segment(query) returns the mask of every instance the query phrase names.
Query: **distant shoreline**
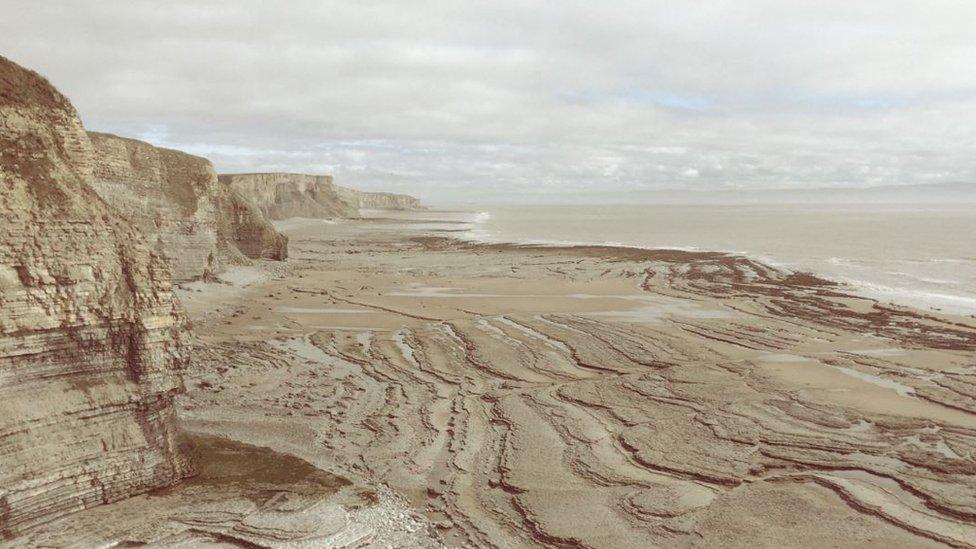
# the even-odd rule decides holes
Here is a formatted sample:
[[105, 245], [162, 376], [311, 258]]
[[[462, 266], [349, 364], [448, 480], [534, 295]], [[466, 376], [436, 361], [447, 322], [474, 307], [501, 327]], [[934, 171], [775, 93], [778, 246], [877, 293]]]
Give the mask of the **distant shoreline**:
[[[448, 209], [430, 209], [423, 220], [403, 221], [409, 223], [452, 224], [467, 223], [470, 228], [466, 233], [451, 228], [452, 236], [460, 241], [490, 244], [506, 244], [536, 246], [577, 247], [606, 246], [647, 250], [676, 250], [694, 252], [712, 252], [743, 256], [776, 268], [796, 272], [806, 272], [835, 282], [855, 294], [872, 298], [884, 303], [930, 311], [941, 311], [962, 316], [976, 316], [976, 297], [967, 296], [962, 287], [955, 293], [947, 290], [937, 276], [927, 276], [923, 273], [899, 272], [887, 268], [889, 275], [903, 277], [905, 284], [898, 285], [855, 274], [872, 274], [867, 266], [862, 273], [841, 273], [835, 268], [822, 264], [797, 265], [794, 261], [769, 252], [717, 247], [697, 246], [635, 244], [610, 240], [589, 240], [538, 238], [512, 238], [508, 235], [487, 233], [483, 221], [495, 221], [498, 216], [493, 216], [490, 207], [466, 210]], [[554, 212], [577, 207], [569, 205], [526, 206], [528, 216], [537, 209]], [[938, 208], [932, 212], [951, 212], [969, 214], [971, 209], [961, 206], [952, 209]], [[441, 212], [452, 216], [451, 220], [438, 220], [428, 216]], [[831, 213], [846, 212], [846, 209], [824, 204], [826, 211]], [[802, 211], [809, 211], [821, 205], [794, 205]], [[513, 211], [519, 208], [495, 206], [495, 210]], [[469, 214], [466, 222], [454, 218], [459, 214]], [[726, 211], [738, 212], [739, 208], [729, 205]], [[475, 214], [485, 218], [480, 221], [470, 220]], [[917, 278], [920, 287], [907, 286]], [[877, 213], [895, 213], [886, 207]], [[600, 204], [594, 207], [610, 209], [611, 205]], [[972, 258], [974, 272], [976, 276], [976, 258]], [[699, 205], [703, 208], [715, 208], [715, 205]], [[771, 205], [761, 205], [771, 207], [774, 212], [780, 209]], [[883, 269], [876, 269], [880, 274], [884, 274]], [[687, 206], [693, 211], [697, 206]]]

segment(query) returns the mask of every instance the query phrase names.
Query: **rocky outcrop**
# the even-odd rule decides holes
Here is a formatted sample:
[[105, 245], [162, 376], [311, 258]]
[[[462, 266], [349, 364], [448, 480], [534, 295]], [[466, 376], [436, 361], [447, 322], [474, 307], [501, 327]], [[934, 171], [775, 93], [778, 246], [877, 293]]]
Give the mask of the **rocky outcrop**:
[[209, 160], [174, 150], [156, 147], [144, 142], [108, 134], [90, 132], [89, 136], [95, 149], [94, 188], [99, 195], [136, 226], [169, 262], [175, 280], [182, 281], [211, 276], [228, 264], [246, 263], [246, 258], [284, 259], [287, 255], [287, 239], [279, 234], [255, 206], [226, 186], [218, 183], [215, 171]]
[[218, 183], [217, 203], [219, 212], [217, 230], [222, 242], [227, 242], [248, 258], [256, 259], [261, 258], [281, 261], [287, 258], [288, 248], [288, 239], [276, 230], [269, 220], [255, 204], [239, 193]]
[[424, 209], [421, 205], [419, 199], [408, 195], [383, 192], [366, 192], [344, 187], [337, 187], [340, 196], [349, 203], [355, 205], [357, 209], [390, 210], [417, 210]]
[[219, 180], [231, 189], [240, 193], [256, 205], [267, 218], [277, 220], [295, 217], [320, 218], [331, 217], [349, 217], [358, 215], [358, 204], [347, 200], [333, 183], [331, 176], [322, 176], [282, 173], [256, 173], [252, 174], [228, 174], [219, 176]]
[[228, 174], [219, 176], [219, 180], [232, 189], [239, 192], [252, 202], [270, 219], [284, 219], [292, 217], [322, 218], [343, 217], [357, 217], [360, 209], [397, 210], [412, 210], [423, 209], [418, 199], [407, 195], [381, 192], [365, 192], [333, 184], [333, 177], [288, 173], [257, 173], [253, 174]]
[[188, 362], [184, 313], [171, 292], [169, 267], [164, 259], [148, 247], [136, 228], [123, 219], [90, 187], [95, 167], [92, 144], [71, 104], [44, 79], [0, 56], [0, 540], [16, 536], [31, 527], [78, 510], [175, 483], [188, 474], [191, 465], [174, 438], [177, 430], [173, 399], [182, 390], [181, 371]]

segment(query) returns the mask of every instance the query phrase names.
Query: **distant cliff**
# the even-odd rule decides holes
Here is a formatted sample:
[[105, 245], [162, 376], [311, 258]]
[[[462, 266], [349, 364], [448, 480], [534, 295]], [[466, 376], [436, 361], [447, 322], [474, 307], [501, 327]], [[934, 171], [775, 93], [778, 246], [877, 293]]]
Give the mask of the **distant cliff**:
[[329, 217], [350, 217], [358, 214], [357, 206], [348, 202], [339, 194], [338, 187], [333, 184], [331, 176], [322, 176], [282, 173], [257, 173], [253, 174], [234, 174], [220, 175], [219, 180], [230, 188], [240, 193], [253, 203], [270, 219], [284, 219], [292, 217], [324, 218]]
[[287, 239], [276, 231], [259, 209], [227, 186], [218, 183], [216, 174], [209, 160], [178, 151], [156, 147], [144, 142], [108, 134], [90, 132], [89, 136], [95, 149], [94, 188], [102, 198], [133, 223], [169, 261], [174, 279], [180, 281], [209, 276], [219, 271], [225, 265], [246, 262], [245, 258], [284, 259], [287, 255]]
[[256, 173], [252, 174], [223, 174], [218, 177], [220, 181], [250, 199], [270, 219], [283, 219], [291, 217], [327, 218], [338, 217], [357, 217], [360, 209], [412, 210], [422, 208], [418, 199], [407, 195], [378, 192], [366, 192], [335, 185], [331, 176], [282, 173]]
[[336, 186], [341, 197], [347, 202], [353, 205], [358, 209], [391, 210], [416, 210], [423, 209], [418, 199], [409, 195], [381, 192], [370, 192], [360, 191], [346, 187]]
[[181, 371], [188, 361], [184, 313], [172, 294], [168, 264], [147, 245], [141, 234], [93, 191], [94, 149], [72, 105], [42, 77], [0, 56], [0, 344], [0, 540], [14, 536], [28, 528], [75, 511], [175, 483], [188, 474], [189, 462], [177, 445], [173, 398], [182, 391]]

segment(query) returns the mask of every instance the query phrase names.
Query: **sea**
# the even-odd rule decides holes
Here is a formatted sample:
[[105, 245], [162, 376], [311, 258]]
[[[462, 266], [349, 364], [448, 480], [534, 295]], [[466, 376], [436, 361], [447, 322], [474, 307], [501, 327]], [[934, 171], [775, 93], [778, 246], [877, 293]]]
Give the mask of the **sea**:
[[972, 204], [819, 204], [685, 204], [681, 205], [616, 203], [580, 205], [504, 205], [479, 207], [471, 211], [431, 211], [409, 214], [431, 220], [430, 229], [466, 240], [559, 245], [600, 244], [647, 248], [722, 251], [751, 257], [770, 265], [797, 271], [807, 271], [847, 285], [851, 291], [886, 302], [963, 315], [976, 315], [976, 207]]

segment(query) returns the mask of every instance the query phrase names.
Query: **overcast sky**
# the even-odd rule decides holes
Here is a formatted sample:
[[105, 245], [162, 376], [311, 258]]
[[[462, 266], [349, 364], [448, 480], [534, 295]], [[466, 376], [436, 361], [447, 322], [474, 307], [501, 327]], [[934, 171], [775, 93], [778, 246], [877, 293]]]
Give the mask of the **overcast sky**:
[[438, 2], [404, 1], [53, 2], [0, 0], [0, 53], [45, 75], [75, 103], [88, 129], [117, 133], [210, 157], [220, 171], [289, 171], [335, 174], [338, 182], [363, 188], [408, 191], [431, 200], [464, 192], [493, 193], [686, 188], [855, 186], [976, 180], [976, 2], [931, 0], [701, 1], [540, 1]]

